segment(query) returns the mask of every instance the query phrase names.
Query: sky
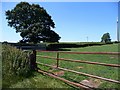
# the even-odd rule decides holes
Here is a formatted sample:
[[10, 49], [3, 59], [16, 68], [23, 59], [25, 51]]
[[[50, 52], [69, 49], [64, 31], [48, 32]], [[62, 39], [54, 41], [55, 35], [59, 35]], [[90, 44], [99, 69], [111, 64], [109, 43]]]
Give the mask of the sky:
[[[60, 41], [61, 42], [87, 42], [85, 41], [92, 42], [97, 42], [101, 41], [101, 38], [103, 34], [109, 32], [112, 40], [112, 41], [116, 41], [117, 39], [117, 25], [118, 9], [118, 3], [116, 2], [28, 2], [31, 4], [38, 4], [42, 7], [44, 7], [48, 13], [48, 14], [52, 16], [52, 18], [55, 23], [55, 27], [53, 30], [59, 34], [61, 38]], [[0, 33], [2, 33], [2, 35], [0, 39], [0, 41], [17, 42], [21, 39], [23, 39], [20, 37], [20, 33], [16, 33], [15, 29], [12, 28], [7, 25], [8, 24], [6, 19], [5, 12], [5, 11], [13, 9], [19, 2], [2, 2], [1, 5], [2, 11], [1, 11], [2, 13], [0, 17], [1, 23], [2, 21], [2, 26], [0, 26], [2, 29]]]

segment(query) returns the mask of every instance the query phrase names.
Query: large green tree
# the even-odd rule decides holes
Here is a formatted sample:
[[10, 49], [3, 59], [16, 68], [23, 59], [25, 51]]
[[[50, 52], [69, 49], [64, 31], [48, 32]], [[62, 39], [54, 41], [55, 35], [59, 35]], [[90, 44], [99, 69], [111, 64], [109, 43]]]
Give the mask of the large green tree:
[[15, 28], [17, 33], [19, 32], [21, 36], [23, 39], [20, 41], [25, 42], [31, 42], [36, 43], [40, 41], [54, 42], [58, 42], [59, 38], [60, 39], [59, 35], [52, 30], [50, 29], [55, 28], [55, 24], [51, 18], [51, 17], [46, 11], [43, 7], [41, 7], [37, 4], [30, 4], [27, 2], [21, 2], [17, 4], [14, 9], [6, 11], [6, 19], [8, 20], [8, 24], [10, 27], [14, 27]]
[[105, 33], [105, 35], [104, 33], [101, 39], [101, 43], [102, 42], [108, 43], [111, 42], [110, 35], [109, 33]]

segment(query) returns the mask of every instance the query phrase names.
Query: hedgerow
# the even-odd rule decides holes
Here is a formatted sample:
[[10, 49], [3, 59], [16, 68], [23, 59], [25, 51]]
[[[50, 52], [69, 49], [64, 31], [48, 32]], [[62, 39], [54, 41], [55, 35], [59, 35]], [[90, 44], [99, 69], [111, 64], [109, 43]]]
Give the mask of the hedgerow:
[[26, 77], [30, 77], [28, 76], [32, 75], [32, 73], [30, 67], [30, 61], [29, 57], [30, 51], [23, 51], [19, 49], [16, 49], [16, 48], [9, 45], [7, 45], [3, 44], [2, 47], [2, 83], [3, 87], [7, 87], [14, 83], [15, 83], [22, 79]]

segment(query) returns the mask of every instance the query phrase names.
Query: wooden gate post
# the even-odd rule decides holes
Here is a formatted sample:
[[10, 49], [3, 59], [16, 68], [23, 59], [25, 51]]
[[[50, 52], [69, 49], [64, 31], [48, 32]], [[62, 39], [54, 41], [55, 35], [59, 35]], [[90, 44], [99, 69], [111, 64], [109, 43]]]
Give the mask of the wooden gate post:
[[34, 49], [30, 55], [30, 66], [32, 70], [36, 70], [37, 69], [36, 56], [36, 50], [35, 51]]

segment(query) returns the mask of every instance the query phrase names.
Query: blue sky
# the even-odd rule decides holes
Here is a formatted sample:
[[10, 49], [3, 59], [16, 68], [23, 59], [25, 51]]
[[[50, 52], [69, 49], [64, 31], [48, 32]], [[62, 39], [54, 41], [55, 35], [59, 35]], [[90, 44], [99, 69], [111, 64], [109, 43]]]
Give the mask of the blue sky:
[[[57, 28], [53, 29], [53, 30], [58, 33], [61, 37], [60, 43], [61, 42], [86, 42], [88, 36], [88, 41], [94, 41], [92, 42], [100, 41], [103, 34], [107, 32], [110, 33], [111, 37], [111, 38], [113, 41], [117, 40], [117, 33], [116, 29], [117, 24], [116, 22], [118, 15], [118, 6], [117, 2], [35, 2], [37, 3], [33, 2], [32, 3], [38, 4], [46, 9], [48, 13], [49, 14], [51, 15], [54, 22], [55, 22], [55, 27]], [[0, 41], [17, 42], [21, 39], [19, 33], [16, 33], [15, 30], [7, 25], [7, 19], [6, 21], [5, 11], [8, 10], [13, 9], [18, 2], [2, 2], [2, 17], [1, 16], [2, 20], [2, 37]]]

